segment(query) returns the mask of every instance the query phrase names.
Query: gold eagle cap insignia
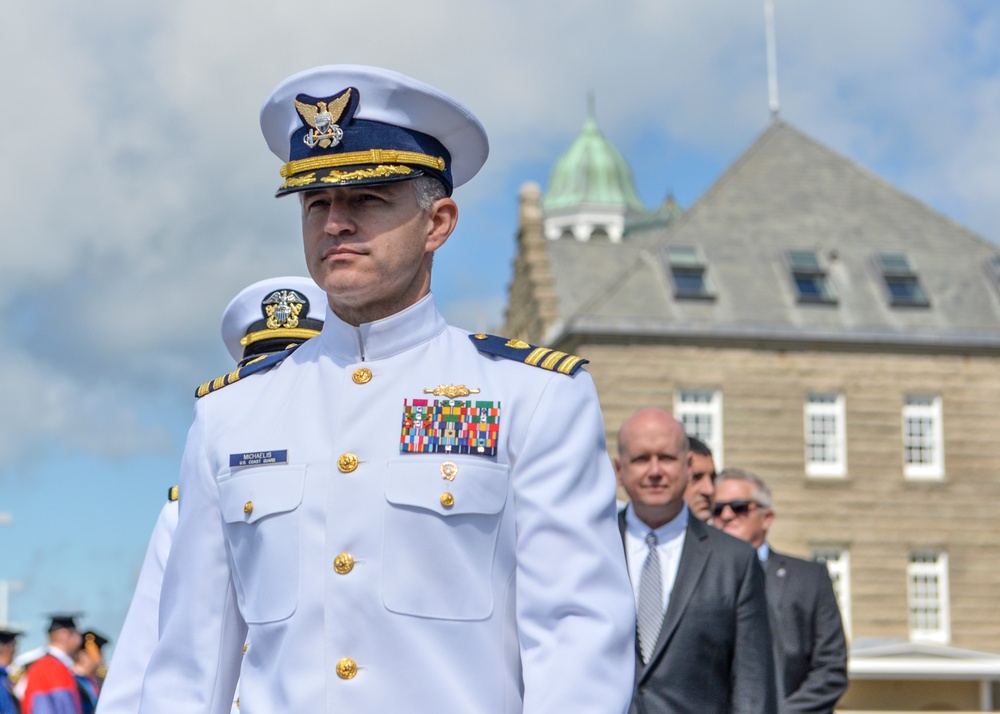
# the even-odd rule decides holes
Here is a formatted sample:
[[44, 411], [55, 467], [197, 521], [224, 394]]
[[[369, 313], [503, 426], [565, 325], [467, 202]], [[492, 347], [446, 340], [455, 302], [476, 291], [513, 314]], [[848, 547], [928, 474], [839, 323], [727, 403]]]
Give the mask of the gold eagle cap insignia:
[[335, 97], [330, 101], [319, 101], [314, 105], [303, 102], [298, 99], [294, 100], [296, 108], [303, 120], [312, 130], [307, 133], [303, 139], [309, 148], [319, 147], [324, 149], [339, 144], [344, 132], [338, 124], [352, 97], [352, 89], [348, 88], [340, 95]]

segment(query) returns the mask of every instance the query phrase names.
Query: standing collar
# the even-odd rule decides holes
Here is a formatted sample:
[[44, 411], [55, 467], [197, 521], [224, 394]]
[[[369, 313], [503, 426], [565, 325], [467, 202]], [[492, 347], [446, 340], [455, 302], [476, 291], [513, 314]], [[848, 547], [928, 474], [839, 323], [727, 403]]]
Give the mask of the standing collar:
[[342, 321], [328, 306], [322, 334], [317, 338], [325, 349], [351, 362], [371, 361], [391, 357], [435, 337], [446, 329], [447, 323], [437, 309], [432, 295], [428, 294], [416, 303], [400, 312], [378, 321], [354, 326]]

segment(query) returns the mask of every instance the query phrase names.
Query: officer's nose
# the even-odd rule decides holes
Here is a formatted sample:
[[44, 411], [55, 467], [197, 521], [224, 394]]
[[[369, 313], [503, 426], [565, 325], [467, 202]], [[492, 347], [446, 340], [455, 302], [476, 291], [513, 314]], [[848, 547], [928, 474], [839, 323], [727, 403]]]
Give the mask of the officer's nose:
[[342, 235], [351, 234], [356, 231], [356, 222], [351, 212], [348, 207], [335, 201], [330, 204], [327, 214], [324, 228], [327, 235]]

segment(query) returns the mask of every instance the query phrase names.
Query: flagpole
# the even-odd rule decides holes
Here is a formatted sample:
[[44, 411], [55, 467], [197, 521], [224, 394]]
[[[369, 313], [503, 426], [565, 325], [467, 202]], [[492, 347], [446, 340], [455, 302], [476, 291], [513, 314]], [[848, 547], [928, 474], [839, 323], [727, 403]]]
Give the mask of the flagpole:
[[774, 11], [773, 0], [764, 0], [765, 28], [766, 33], [767, 55], [768, 93], [768, 101], [772, 119], [777, 120], [779, 112], [778, 92], [774, 22]]

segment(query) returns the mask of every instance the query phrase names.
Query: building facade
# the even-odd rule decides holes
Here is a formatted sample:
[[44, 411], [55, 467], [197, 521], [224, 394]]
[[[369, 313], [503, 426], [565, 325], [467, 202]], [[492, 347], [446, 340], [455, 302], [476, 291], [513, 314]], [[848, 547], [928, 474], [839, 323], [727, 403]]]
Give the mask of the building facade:
[[[1000, 249], [781, 121], [775, 121], [687, 212], [670, 202], [645, 213], [626, 197], [635, 195], [628, 169], [602, 173], [585, 157], [612, 154], [595, 146], [606, 141], [589, 118], [582, 135], [554, 169], [547, 194], [533, 184], [521, 190], [517, 253], [507, 312], [507, 335], [584, 356], [600, 392], [611, 449], [620, 423], [636, 408], [652, 405], [668, 408], [713, 448], [719, 464], [758, 472], [773, 488], [777, 518], [770, 537], [775, 548], [828, 563], [852, 647], [852, 683], [843, 707], [875, 710], [898, 682], [930, 677], [918, 667], [892, 673], [877, 665], [913, 657], [946, 662], [921, 705], [991, 711], [998, 700], [1000, 621], [996, 604], [1000, 573], [992, 562], [1000, 550], [1000, 524], [993, 507], [1000, 491]], [[621, 216], [621, 231], [600, 228], [592, 216]], [[908, 697], [920, 688], [901, 687]], [[582, 207], [576, 224], [572, 206]]]

